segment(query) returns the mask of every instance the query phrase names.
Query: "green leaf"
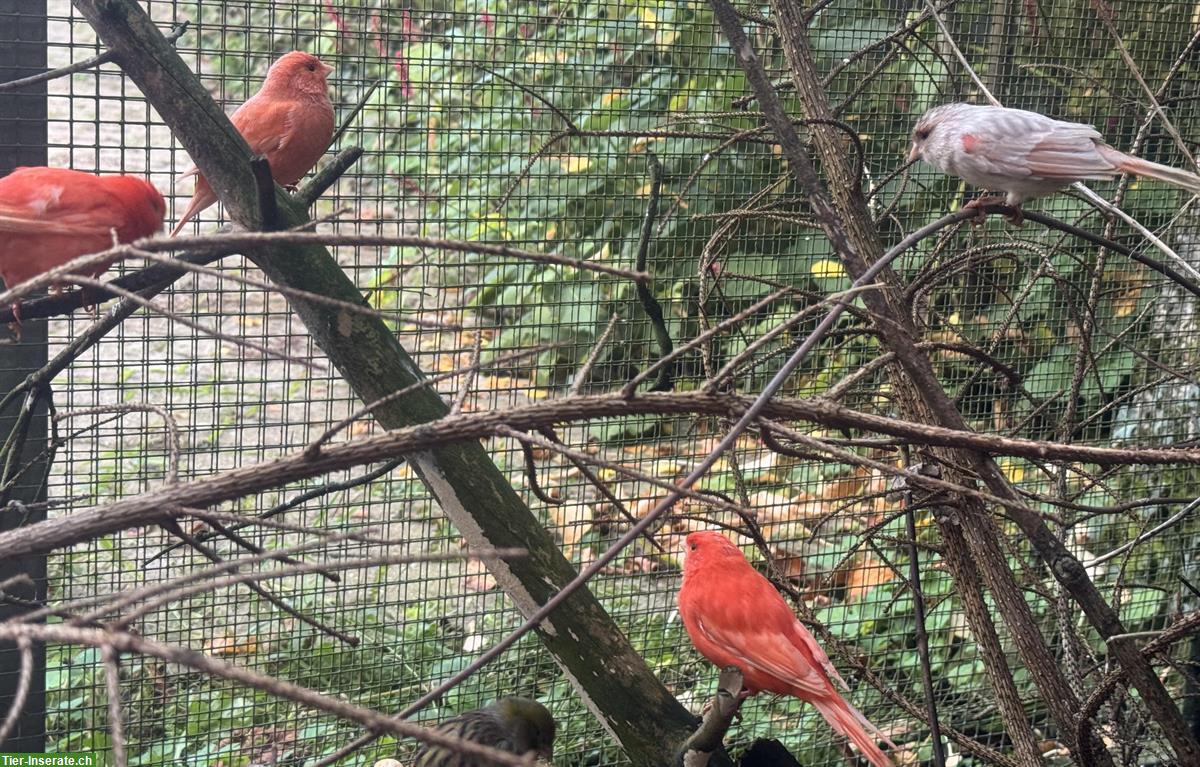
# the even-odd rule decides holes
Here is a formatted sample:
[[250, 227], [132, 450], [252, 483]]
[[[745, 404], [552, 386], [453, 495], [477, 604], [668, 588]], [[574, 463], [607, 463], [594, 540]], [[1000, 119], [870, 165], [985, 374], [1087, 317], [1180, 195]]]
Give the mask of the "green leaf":
[[1075, 348], [1067, 346], [1058, 346], [1051, 352], [1050, 356], [1038, 363], [1025, 378], [1025, 387], [1036, 400], [1045, 400], [1059, 393], [1069, 391], [1075, 363]]

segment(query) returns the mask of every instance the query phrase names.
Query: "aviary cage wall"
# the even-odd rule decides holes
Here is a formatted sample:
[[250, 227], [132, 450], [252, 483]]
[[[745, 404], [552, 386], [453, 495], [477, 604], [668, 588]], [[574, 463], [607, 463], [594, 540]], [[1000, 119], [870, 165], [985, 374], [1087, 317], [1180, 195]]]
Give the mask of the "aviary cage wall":
[[[687, 2], [153, 2], [143, 3], [162, 28], [189, 22], [176, 46], [220, 103], [232, 108], [254, 92], [272, 59], [293, 48], [313, 51], [337, 68], [331, 81], [340, 119], [381, 79], [337, 147], [360, 145], [366, 154], [314, 208], [324, 230], [435, 236], [545, 249], [631, 268], [650, 189], [649, 154], [664, 165], [662, 202], [648, 263], [677, 345], [782, 287], [790, 291], [681, 363], [675, 388], [694, 389], [770, 329], [849, 283], [788, 179], [706, 4]], [[1094, 444], [1189, 444], [1200, 432], [1195, 297], [1145, 268], [1052, 231], [989, 222], [925, 242], [898, 265], [945, 384], [977, 431]], [[53, 381], [58, 412], [102, 409], [57, 422], [59, 444], [46, 490], [55, 514], [144, 491], [177, 473], [191, 479], [297, 450], [359, 406], [278, 294], [205, 275], [183, 278], [158, 299], [171, 312], [267, 348], [269, 354], [221, 341], [154, 313], [138, 313]], [[242, 587], [199, 593], [139, 618], [141, 635], [194, 648], [389, 712], [399, 710], [496, 641], [521, 618], [480, 566], [443, 561], [290, 578], [263, 585], [302, 619]], [[564, 395], [613, 316], [619, 317], [582, 391], [617, 388], [659, 355], [652, 329], [631, 285], [564, 268], [413, 247], [337, 247], [336, 257], [373, 305], [407, 320], [399, 339], [429, 375], [484, 363], [484, 371], [437, 384], [449, 399], [469, 384], [465, 410], [493, 410]], [[1175, 0], [1117, 2], [943, 2], [939, 8], [962, 51], [1004, 103], [1096, 124], [1115, 146], [1182, 166], [1200, 138], [1196, 6]], [[752, 509], [781, 571], [803, 590], [814, 618], [844, 643], [830, 655], [863, 660], [890, 689], [922, 701], [902, 509], [879, 471], [775, 454], [748, 437], [703, 485]], [[856, 131], [879, 228], [891, 241], [962, 203], [973, 191], [920, 165], [897, 177], [912, 122], [926, 107], [972, 94], [970, 80], [921, 3], [834, 1], [812, 7], [810, 36], [839, 117]], [[1167, 521], [1166, 529], [1090, 569], [1132, 631], [1156, 631], [1196, 603], [1196, 521], [1179, 510], [1200, 494], [1192, 468], [1066, 466], [1012, 458], [1001, 465], [1086, 563]], [[131, 761], [143, 765], [310, 764], [357, 736], [355, 728], [270, 697], [163, 663], [130, 658], [121, 687]], [[47, 84], [48, 164], [145, 175], [173, 199], [172, 221], [192, 190], [176, 181], [190, 162], [137, 90], [113, 64]], [[407, 466], [368, 467], [249, 498], [237, 512], [330, 531], [371, 530], [391, 543], [330, 542], [315, 557], [457, 550], [460, 540]], [[664, 683], [694, 711], [712, 693], [716, 672], [691, 650], [673, 607], [683, 531], [736, 518], [689, 502], [657, 536], [667, 553], [632, 547], [592, 587]], [[945, 570], [927, 508], [918, 517], [936, 699], [946, 724], [1003, 752], [1010, 747]], [[560, 722], [557, 765], [617, 765], [625, 762], [536, 641], [529, 637], [418, 717], [429, 722], [513, 692], [542, 699]], [[49, 599], [67, 600], [184, 577], [210, 560], [155, 527], [114, 536], [50, 558]], [[536, 474], [558, 506], [534, 496], [518, 443], [497, 437], [487, 446], [576, 563], [587, 563], [626, 522], [562, 457], [536, 449]], [[686, 472], [727, 425], [721, 419], [622, 417], [564, 429], [567, 443], [669, 482]], [[47, 648], [45, 724], [48, 751], [107, 750], [105, 677], [97, 650]], [[842, 401], [862, 410], [893, 413], [877, 342], [853, 317], [791, 383], [789, 395], [817, 395], [854, 373]], [[1014, 533], [1008, 549], [1033, 607], [1083, 696], [1106, 670], [1103, 651]], [[735, 737], [777, 736], [806, 764], [847, 764], [814, 711], [791, 700], [751, 700]], [[1122, 185], [1123, 207], [1165, 239], [1186, 263], [1200, 267], [1196, 222], [1181, 193], [1151, 182]], [[853, 702], [900, 744], [906, 765], [930, 759], [928, 731], [852, 672]], [[48, 0], [46, 64], [60, 67], [99, 51], [93, 32], [64, 0]], [[1166, 753], [1132, 699], [1105, 710], [1106, 732], [1131, 764], [1156, 762]], [[1032, 206], [1153, 254], [1140, 236], [1063, 194]], [[812, 322], [766, 344], [723, 384], [753, 395]], [[1008, 659], [1053, 764], [1066, 758], [1012, 649]], [[662, 489], [600, 469], [632, 516], [644, 513]], [[753, 40], [783, 83], [787, 73], [772, 33], [752, 20], [767, 7], [745, 7]], [[91, 321], [80, 313], [48, 323], [51, 355]], [[238, 531], [255, 547], [301, 541], [303, 533], [255, 526]], [[384, 739], [350, 758], [357, 764], [406, 754], [413, 744]], [[1163, 674], [1197, 720], [1187, 663], [1178, 663]], [[202, 546], [227, 559], [247, 550], [195, 528]], [[1180, 133], [1179, 143], [1150, 114], [1148, 87]], [[899, 460], [894, 441], [855, 448], [882, 461]], [[224, 274], [255, 272], [234, 256], [219, 262]], [[349, 427], [350, 438], [376, 429], [366, 418]], [[217, 226], [215, 206], [192, 229]]]

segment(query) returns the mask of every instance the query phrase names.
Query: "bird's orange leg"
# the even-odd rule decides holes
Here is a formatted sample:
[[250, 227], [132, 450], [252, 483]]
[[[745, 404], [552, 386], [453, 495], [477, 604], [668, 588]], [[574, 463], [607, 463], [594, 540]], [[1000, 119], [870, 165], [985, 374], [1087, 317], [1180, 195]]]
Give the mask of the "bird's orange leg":
[[8, 327], [14, 338], [18, 344], [21, 340], [21, 329], [20, 306], [20, 301], [11, 304], [11, 310], [15, 321], [9, 323]]
[[[978, 211], [978, 216], [972, 223], [976, 225], [982, 223], [985, 216], [984, 206], [1001, 205], [1006, 203], [1007, 199], [1005, 195], [985, 195], [974, 199], [965, 204], [965, 208], [974, 209]], [[1018, 227], [1023, 226], [1024, 218], [1019, 206], [1013, 206], [1016, 211], [1012, 214], [1005, 215], [1006, 220], [1011, 224]]]

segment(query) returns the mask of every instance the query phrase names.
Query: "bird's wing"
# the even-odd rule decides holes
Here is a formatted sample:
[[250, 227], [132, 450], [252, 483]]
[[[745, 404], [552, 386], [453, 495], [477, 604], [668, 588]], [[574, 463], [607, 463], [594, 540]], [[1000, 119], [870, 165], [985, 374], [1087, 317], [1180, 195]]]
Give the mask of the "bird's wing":
[[963, 126], [961, 140], [966, 162], [991, 175], [1018, 179], [1030, 177], [1049, 180], [1072, 180], [1091, 177], [1109, 178], [1115, 170], [1096, 149], [1097, 142], [1103, 143], [1103, 138], [1092, 126], [1055, 120], [1046, 116], [1021, 110], [1003, 110], [984, 119], [973, 120]]
[[102, 235], [121, 225], [123, 206], [102, 184], [83, 181], [76, 184], [36, 184], [19, 190], [0, 203], [0, 233], [12, 235], [53, 234], [84, 236]]
[[33, 218], [28, 216], [26, 211], [15, 211], [7, 209], [0, 204], [0, 233], [10, 235], [52, 234], [75, 235], [88, 235], [96, 233], [96, 228], [93, 224], [81, 223], [70, 224], [60, 219], [53, 219]]
[[738, 626], [729, 625], [723, 621], [715, 622], [702, 617], [698, 622], [700, 629], [710, 641], [727, 649], [739, 659], [739, 665], [744, 665], [746, 671], [753, 669], [801, 690], [816, 695], [826, 695], [829, 688], [829, 682], [814, 663], [810, 662], [798, 648], [788, 640], [785, 634], [767, 629], [753, 622]]
[[[517, 748], [512, 739], [511, 733], [486, 711], [475, 710], [461, 714], [436, 725], [433, 729], [438, 733], [490, 746], [498, 749], [515, 753]], [[414, 754], [412, 764], [416, 767], [465, 767], [476, 763], [476, 758], [441, 747], [425, 744]]]
[[294, 121], [293, 113], [297, 105], [294, 101], [287, 101], [263, 97], [256, 95], [236, 110], [230, 119], [244, 138], [254, 154], [268, 157], [284, 148], [295, 133], [291, 127]]
[[1097, 148], [1097, 142], [1102, 142], [1102, 138], [1098, 132], [1088, 126], [1079, 125], [1069, 127], [1058, 127], [1041, 137], [1027, 152], [1025, 161], [1033, 176], [1049, 179], [1109, 178], [1117, 172], [1116, 168]]
[[807, 645], [795, 643], [791, 638], [797, 629], [803, 632], [790, 608], [769, 581], [746, 565], [745, 578], [726, 572], [711, 582], [719, 585], [707, 595], [705, 608], [697, 621], [698, 627], [709, 641], [738, 657], [739, 662], [801, 690], [822, 695], [829, 690], [829, 682], [823, 671], [824, 651], [815, 657]]
[[[230, 117], [232, 123], [247, 143], [254, 155], [267, 156], [283, 148], [294, 131], [290, 129], [293, 119], [291, 113], [294, 106], [293, 102], [283, 102], [255, 96], [240, 106]], [[194, 165], [182, 173], [175, 182], [198, 174], [198, 169]]]
[[827, 676], [838, 683], [841, 688], [848, 691], [849, 687], [823, 649], [811, 634], [799, 621], [795, 621], [791, 635], [792, 642], [803, 647], [824, 670]]

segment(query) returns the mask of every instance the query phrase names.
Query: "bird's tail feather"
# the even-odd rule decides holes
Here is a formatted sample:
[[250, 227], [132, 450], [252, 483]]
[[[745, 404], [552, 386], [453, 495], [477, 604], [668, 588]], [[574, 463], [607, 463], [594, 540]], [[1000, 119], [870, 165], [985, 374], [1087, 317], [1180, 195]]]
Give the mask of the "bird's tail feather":
[[1152, 162], [1122, 153], [1109, 147], [1103, 147], [1113, 154], [1105, 158], [1111, 161], [1119, 170], [1140, 176], [1156, 179], [1183, 188], [1195, 194], [1200, 194], [1200, 175], [1176, 168]]
[[811, 701], [832, 728], [850, 740], [870, 763], [874, 767], [894, 767], [894, 762], [876, 745], [876, 737], [893, 749], [897, 747], [884, 734], [851, 705], [834, 692], [833, 696], [825, 699]]
[[176, 237], [187, 223], [202, 211], [216, 202], [216, 197], [209, 186], [202, 179], [198, 179], [194, 194], [179, 221], [171, 232], [169, 237]]

